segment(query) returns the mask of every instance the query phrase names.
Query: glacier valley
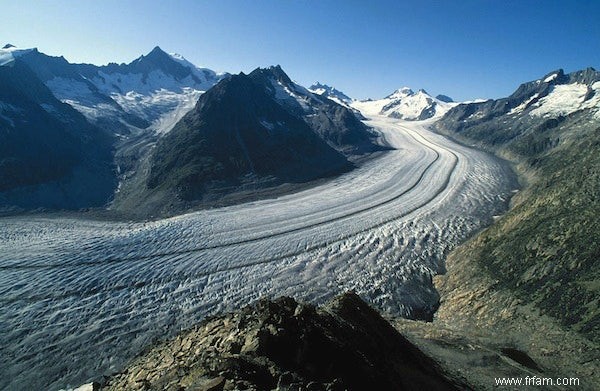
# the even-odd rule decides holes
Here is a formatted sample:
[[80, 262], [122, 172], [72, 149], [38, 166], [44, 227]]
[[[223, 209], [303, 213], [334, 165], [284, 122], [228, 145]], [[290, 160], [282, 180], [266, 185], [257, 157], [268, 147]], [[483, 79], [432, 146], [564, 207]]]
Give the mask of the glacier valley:
[[444, 256], [453, 248], [505, 211], [518, 184], [507, 163], [485, 153], [453, 142], [428, 130], [433, 120], [411, 122], [372, 114], [366, 121], [396, 150], [383, 153], [352, 171], [310, 189], [275, 198], [221, 208], [203, 210], [162, 220], [141, 222], [114, 222], [86, 217], [34, 214], [1, 218], [0, 245], [0, 347], [0, 389], [56, 389], [79, 385], [98, 375], [115, 372], [153, 340], [167, 338], [209, 316], [240, 307], [262, 297], [287, 295], [319, 304], [343, 291], [352, 290], [388, 314], [424, 319], [430, 319], [440, 299], [431, 282], [432, 276], [444, 272]]

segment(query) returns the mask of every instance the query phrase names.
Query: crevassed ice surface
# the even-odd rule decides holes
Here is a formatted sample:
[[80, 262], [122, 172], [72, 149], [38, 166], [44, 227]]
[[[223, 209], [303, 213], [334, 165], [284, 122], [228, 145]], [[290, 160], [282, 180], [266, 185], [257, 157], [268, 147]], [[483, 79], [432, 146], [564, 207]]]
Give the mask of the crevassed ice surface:
[[370, 121], [396, 149], [322, 185], [280, 198], [197, 212], [163, 220], [143, 223], [122, 223], [58, 217], [26, 216], [0, 218], [0, 389], [55, 389], [82, 384], [96, 376], [117, 370], [152, 340], [168, 337], [212, 314], [238, 308], [263, 296], [289, 295], [318, 304], [338, 293], [352, 289], [379, 308], [395, 315], [407, 316], [432, 307], [439, 298], [431, 283], [431, 276], [444, 271], [444, 254], [504, 210], [515, 182], [506, 164], [484, 153], [458, 145], [426, 130], [427, 122], [411, 123], [376, 117]]

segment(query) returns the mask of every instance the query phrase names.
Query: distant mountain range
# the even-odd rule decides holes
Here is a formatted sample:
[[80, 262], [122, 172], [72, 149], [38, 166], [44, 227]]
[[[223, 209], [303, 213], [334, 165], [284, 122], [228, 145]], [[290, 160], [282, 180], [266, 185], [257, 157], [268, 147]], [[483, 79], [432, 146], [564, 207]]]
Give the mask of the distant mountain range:
[[[46, 108], [45, 113], [60, 120], [55, 137], [43, 139], [41, 122], [28, 128], [32, 135], [25, 137], [26, 132], [4, 132], [4, 152], [0, 154], [3, 186], [0, 190], [0, 206], [76, 208], [107, 205], [114, 197], [112, 208], [122, 210], [159, 210], [167, 208], [169, 213], [177, 213], [172, 204], [175, 199], [179, 208], [185, 208], [207, 199], [215, 199], [233, 192], [262, 189], [287, 183], [301, 183], [351, 169], [353, 157], [385, 149], [377, 143], [377, 135], [364, 125], [354, 111], [294, 83], [278, 66], [254, 71], [249, 75], [230, 76], [195, 66], [179, 55], [166, 53], [158, 47], [128, 64], [110, 64], [103, 66], [70, 63], [62, 57], [47, 56], [36, 49], [20, 49], [7, 44], [0, 52], [1, 71], [7, 74], [17, 69], [28, 74], [26, 78], [37, 86], [27, 92], [38, 105], [53, 104], [78, 118], [66, 120], [67, 114]], [[48, 180], [63, 180], [75, 171], [74, 153], [58, 153], [65, 145], [74, 143], [61, 133], [75, 135], [89, 141], [73, 147], [101, 173], [89, 177], [104, 178], [102, 191], [94, 190], [95, 196], [89, 197], [65, 188], [57, 195], [47, 189]], [[16, 111], [24, 118], [35, 115], [33, 108], [11, 100], [17, 96], [17, 79], [7, 76], [6, 98], [2, 100], [2, 117], [9, 126], [14, 125]], [[45, 145], [47, 155], [37, 154], [47, 163], [34, 166], [25, 151], [28, 140]], [[199, 103], [200, 96], [220, 82], [224, 83]], [[21, 190], [18, 197], [5, 192]], [[84, 186], [94, 187], [90, 178]], [[211, 140], [210, 147], [201, 143]], [[147, 200], [146, 209], [140, 200]], [[70, 129], [77, 122], [77, 129]]]
[[[142, 56], [128, 64], [117, 64], [113, 63], [103, 66], [84, 64], [71, 64], [62, 57], [50, 57], [34, 49], [22, 51], [18, 58], [28, 66], [58, 99], [76, 108], [91, 122], [112, 132], [126, 134], [137, 128], [146, 128], [166, 114], [182, 106], [188, 110], [194, 105], [200, 93], [205, 91], [218, 82], [226, 74], [217, 74], [209, 69], [197, 68], [179, 55], [169, 55], [156, 46], [148, 55]], [[167, 131], [158, 127], [157, 131]]]
[[[512, 154], [519, 145], [524, 155], [560, 143], [561, 137], [539, 132], [554, 128], [574, 115], [585, 112], [597, 120], [599, 101], [597, 72], [590, 69], [566, 75], [560, 70], [523, 85], [512, 95], [503, 99], [460, 104], [443, 95], [433, 97], [423, 90], [414, 91], [405, 87], [380, 100], [356, 101], [337, 89], [320, 83], [305, 88], [292, 81], [279, 66], [257, 69], [249, 74], [230, 75], [195, 66], [178, 54], [168, 54], [158, 47], [128, 64], [110, 64], [103, 66], [70, 63], [62, 57], [47, 56], [36, 49], [21, 49], [7, 44], [0, 52], [0, 143], [0, 207], [76, 208], [111, 205], [113, 209], [128, 211], [136, 209], [170, 214], [236, 193], [263, 192], [284, 184], [299, 184], [352, 169], [357, 157], [387, 149], [376, 141], [378, 136], [360, 120], [375, 115], [407, 120], [439, 119], [445, 131], [494, 146], [514, 139]], [[491, 132], [489, 128], [498, 126], [506, 123], [503, 133]]]
[[449, 97], [442, 95], [435, 97], [430, 96], [426, 91], [421, 89], [416, 92], [406, 86], [395, 91], [383, 99], [376, 100], [356, 101], [351, 105], [365, 115], [383, 115], [388, 117], [412, 121], [417, 120], [424, 120], [432, 118], [438, 118], [442, 116], [451, 108], [456, 105]]

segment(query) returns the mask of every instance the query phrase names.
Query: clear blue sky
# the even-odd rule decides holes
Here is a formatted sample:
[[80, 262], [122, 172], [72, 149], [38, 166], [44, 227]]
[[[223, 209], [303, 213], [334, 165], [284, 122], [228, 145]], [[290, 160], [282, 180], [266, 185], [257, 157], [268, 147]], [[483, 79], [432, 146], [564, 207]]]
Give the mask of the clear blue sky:
[[278, 1], [196, 1], [192, 0], [150, 1], [109, 0], [97, 1], [45, 0], [27, 1], [10, 0], [1, 3], [0, 38], [21, 47], [36, 47], [49, 55], [64, 55], [69, 61], [102, 64], [110, 62], [128, 62], [158, 45], [168, 52], [178, 52], [194, 63], [219, 71], [248, 72], [256, 67], [280, 64], [292, 79], [306, 86], [317, 80], [337, 87], [355, 98], [382, 97], [400, 87], [424, 88], [433, 94], [443, 93], [460, 100], [507, 96], [522, 82], [535, 79], [556, 68], [572, 71], [591, 66], [600, 69], [600, 1], [592, 0], [543, 1], [511, 0], [383, 1], [348, 0]]

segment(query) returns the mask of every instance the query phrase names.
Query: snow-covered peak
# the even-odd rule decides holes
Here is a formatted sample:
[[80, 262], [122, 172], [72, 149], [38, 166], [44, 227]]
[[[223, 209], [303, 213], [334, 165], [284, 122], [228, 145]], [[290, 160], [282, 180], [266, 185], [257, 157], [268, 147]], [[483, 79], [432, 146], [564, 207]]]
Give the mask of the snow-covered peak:
[[366, 116], [380, 115], [407, 120], [422, 120], [441, 116], [447, 112], [450, 108], [456, 105], [456, 103], [447, 102], [430, 96], [424, 89], [420, 89], [415, 92], [410, 87], [402, 87], [383, 99], [355, 102], [351, 105]]
[[384, 99], [396, 99], [411, 96], [415, 94], [413, 90], [410, 88], [406, 86], [396, 90], [391, 94], [389, 95]]
[[316, 82], [316, 83], [309, 87], [308, 90], [315, 94], [323, 96], [332, 100], [339, 104], [346, 106], [353, 102], [354, 100], [341, 91], [340, 91], [335, 88], [325, 84], [321, 84], [320, 82]]
[[220, 79], [228, 74], [225, 72], [216, 72], [210, 69], [198, 66], [194, 64], [188, 60], [180, 54], [176, 53], [169, 53], [169, 55], [172, 59], [180, 64], [185, 67], [191, 70], [194, 75], [202, 80], [206, 80], [210, 79], [211, 82], [214, 82], [214, 79]]
[[176, 53], [169, 53], [169, 56], [175, 61], [187, 68], [192, 69], [201, 69], [195, 65], [187, 60], [187, 59], [180, 54]]
[[[210, 70], [197, 67], [180, 55], [169, 55], [157, 46], [151, 51], [128, 64], [111, 63], [104, 66], [98, 66], [87, 64], [71, 64], [63, 58], [52, 57], [41, 54], [35, 61], [28, 63], [58, 99], [72, 106], [94, 123], [124, 132], [133, 127], [137, 129], [150, 127], [160, 133], [167, 131], [172, 122], [194, 106], [199, 96], [218, 82], [223, 77]], [[0, 60], [9, 62], [17, 49], [10, 47], [0, 50]]]
[[22, 49], [15, 46], [11, 44], [6, 44], [0, 51], [0, 66], [3, 66], [13, 61], [17, 58], [23, 55], [36, 50], [38, 50], [34, 48], [30, 48]]

